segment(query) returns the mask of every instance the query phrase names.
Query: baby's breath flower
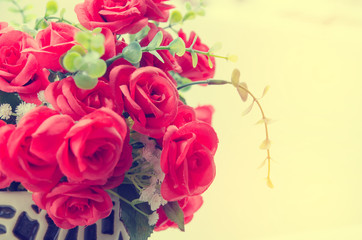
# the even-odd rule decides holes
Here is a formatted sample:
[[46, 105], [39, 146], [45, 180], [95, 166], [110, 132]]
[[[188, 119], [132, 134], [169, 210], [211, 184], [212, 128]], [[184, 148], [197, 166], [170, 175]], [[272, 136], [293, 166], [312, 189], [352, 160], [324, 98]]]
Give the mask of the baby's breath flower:
[[1, 104], [0, 107], [0, 119], [8, 120], [11, 117], [12, 113], [12, 108], [10, 104]]
[[37, 94], [38, 99], [43, 103], [47, 103], [47, 101], [46, 101], [44, 92], [45, 92], [43, 89], [41, 92], [40, 90]]
[[148, 220], [148, 224], [151, 226], [155, 225], [157, 222], [159, 218], [159, 216], [157, 212], [156, 211], [154, 212], [150, 215], [149, 214]]
[[27, 103], [23, 102], [21, 103], [17, 106], [16, 111], [15, 110], [17, 116], [16, 120], [18, 123], [20, 119], [28, 112], [35, 108], [37, 105], [33, 103]]

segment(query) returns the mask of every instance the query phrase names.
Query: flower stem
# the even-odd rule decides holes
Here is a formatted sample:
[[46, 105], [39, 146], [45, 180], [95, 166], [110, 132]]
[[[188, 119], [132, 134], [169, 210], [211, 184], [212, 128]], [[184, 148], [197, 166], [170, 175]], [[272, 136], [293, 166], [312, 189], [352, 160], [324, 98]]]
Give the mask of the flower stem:
[[106, 190], [106, 191], [114, 196], [119, 198], [122, 201], [128, 204], [134, 209], [141, 214], [147, 217], [148, 217], [150, 216], [138, 208], [131, 202], [129, 201], [125, 198], [121, 196], [115, 192], [111, 190]]
[[24, 25], [26, 22], [26, 17], [24, 11], [20, 6], [15, 0], [10, 0], [12, 4], [14, 4], [17, 9], [18, 9], [20, 14], [21, 14], [23, 23]]

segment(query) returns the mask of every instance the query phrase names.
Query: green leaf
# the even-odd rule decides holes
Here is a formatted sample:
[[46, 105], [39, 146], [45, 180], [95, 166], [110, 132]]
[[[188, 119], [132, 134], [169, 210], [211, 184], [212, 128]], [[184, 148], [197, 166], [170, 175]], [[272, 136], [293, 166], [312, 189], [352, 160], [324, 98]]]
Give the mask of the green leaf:
[[260, 149], [264, 149], [265, 150], [270, 149], [271, 145], [271, 141], [268, 139], [266, 139], [261, 143], [260, 148]]
[[[231, 81], [234, 87], [238, 87], [239, 86], [240, 76], [240, 71], [238, 69], [234, 69], [231, 76]], [[244, 102], [244, 99], [243, 100]]]
[[162, 42], [163, 38], [163, 35], [162, 31], [159, 31], [153, 38], [149, 44], [148, 43], [147, 49], [151, 50], [155, 50], [158, 46], [159, 47]]
[[86, 72], [90, 77], [94, 78], [98, 78], [104, 75], [107, 69], [107, 66], [104, 60], [100, 59], [97, 59], [96, 61], [89, 63], [88, 64], [86, 71]]
[[192, 6], [190, 2], [186, 2], [185, 5], [185, 7], [187, 11], [191, 11], [192, 10]]
[[237, 86], [237, 90], [242, 100], [243, 101], [245, 102], [246, 101], [248, 97], [248, 92], [244, 89], [248, 89], [247, 84], [245, 82], [242, 82]]
[[177, 36], [169, 45], [171, 54], [175, 54], [180, 57], [184, 55], [186, 50], [185, 43], [182, 38], [178, 37]]
[[82, 72], [77, 72], [77, 73], [73, 78], [77, 87], [81, 89], [85, 89], [87, 90], [92, 89], [97, 85], [98, 81], [98, 79], [97, 78], [93, 78], [89, 76], [84, 72], [80, 71]]
[[195, 19], [196, 15], [196, 13], [192, 11], [188, 12], [184, 15], [183, 20], [184, 21], [191, 20]]
[[170, 16], [170, 20], [169, 21], [170, 25], [176, 24], [182, 22], [182, 17], [183, 19], [181, 12], [177, 10], [176, 10], [172, 12]]
[[209, 50], [209, 52], [213, 52], [212, 53], [217, 51], [221, 49], [222, 47], [222, 43], [220, 42], [216, 42]]
[[243, 111], [242, 116], [244, 116], [248, 114], [252, 109], [254, 104], [254, 100], [245, 111], [244, 109], [244, 113]]
[[205, 10], [202, 8], [201, 8], [197, 10], [196, 13], [197, 15], [201, 16], [205, 16]]
[[192, 63], [194, 69], [197, 65], [198, 61], [198, 57], [196, 53], [197, 52], [192, 51], [191, 53], [192, 59]]
[[210, 56], [208, 56], [208, 63], [210, 68], [213, 68], [213, 64], [211, 60]]
[[131, 41], [137, 41], [142, 39], [147, 36], [150, 30], [150, 28], [151, 27], [147, 26], [145, 27], [135, 34], [130, 35]]
[[68, 52], [64, 57], [62, 62], [65, 69], [70, 72], [75, 72], [80, 69], [78, 68], [80, 67], [79, 64], [82, 60], [82, 56], [77, 52]]
[[123, 49], [122, 54], [124, 58], [125, 59], [131, 63], [135, 64], [139, 62], [141, 60], [142, 56], [142, 51], [141, 47], [139, 43], [135, 41], [136, 42], [132, 42], [127, 46]]
[[34, 6], [29, 4], [23, 7], [23, 11], [27, 11], [32, 9], [33, 7]]
[[187, 105], [186, 100], [180, 93], [179, 95], [179, 99], [186, 105]]
[[90, 40], [92, 36], [89, 32], [80, 31], [75, 35], [75, 39], [79, 44], [83, 45], [84, 48], [89, 49], [90, 45]]
[[[148, 222], [148, 218], [137, 211], [133, 207], [126, 203], [120, 200], [121, 212], [121, 218], [125, 225], [126, 230], [130, 237], [130, 240], [147, 240], [150, 236], [153, 231], [154, 226], [149, 226]], [[122, 184], [117, 188], [117, 192], [122, 196], [128, 198], [126, 199], [131, 202], [135, 199], [140, 197], [135, 191], [133, 185]], [[148, 203], [143, 204], [138, 204], [137, 207], [148, 214], [151, 213]]]
[[51, 0], [47, 2], [46, 7], [46, 14], [44, 15], [48, 16], [53, 15], [58, 11], [58, 5], [56, 1], [52, 0]]
[[270, 87], [268, 84], [264, 89], [263, 93], [261, 97], [262, 98], [265, 96], [268, 91], [269, 91]]
[[156, 57], [157, 59], [163, 63], [164, 63], [164, 61], [160, 54], [158, 52], [154, 50], [155, 51], [152, 51], [148, 52], [150, 53]]
[[32, 14], [29, 14], [25, 16], [24, 23], [29, 23], [30, 22], [36, 18], [36, 15]]
[[8, 10], [9, 11], [14, 13], [18, 13], [22, 11], [17, 8], [13, 7], [9, 7]]
[[63, 7], [60, 12], [60, 18], [62, 19], [63, 18], [66, 11], [65, 7], [64, 9]]
[[178, 227], [181, 231], [185, 231], [184, 222], [184, 214], [177, 201], [173, 202], [169, 202], [165, 205], [163, 206], [163, 210], [164, 210], [167, 216], [170, 220], [178, 225]]

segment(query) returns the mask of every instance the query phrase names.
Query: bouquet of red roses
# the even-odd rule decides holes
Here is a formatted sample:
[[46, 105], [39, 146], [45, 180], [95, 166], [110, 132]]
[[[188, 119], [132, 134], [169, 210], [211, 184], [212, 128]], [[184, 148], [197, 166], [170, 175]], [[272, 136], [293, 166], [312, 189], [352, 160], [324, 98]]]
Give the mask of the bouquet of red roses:
[[[0, 188], [26, 190], [32, 193], [33, 200], [38, 207], [45, 210], [56, 226], [65, 229], [91, 225], [110, 214], [113, 206], [111, 196], [121, 200], [121, 218], [131, 239], [147, 239], [153, 230], [163, 230], [173, 226], [183, 229], [203, 203], [201, 194], [206, 191], [215, 178], [215, 166], [214, 157], [218, 144], [217, 135], [211, 125], [212, 106], [189, 107], [180, 92], [195, 84], [230, 84], [236, 88], [244, 101], [249, 94], [260, 107], [259, 101], [249, 91], [245, 83], [239, 83], [239, 72], [235, 70], [230, 81], [212, 79], [215, 71], [215, 57], [234, 60], [234, 56], [218, 56], [213, 53], [219, 48], [218, 44], [211, 48], [204, 44], [194, 32], [188, 35], [179, 26], [183, 22], [204, 14], [202, 6], [193, 7], [187, 3], [185, 15], [164, 0], [86, 0], [74, 7], [80, 24], [72, 23], [64, 18], [64, 10], [57, 17], [57, 4], [53, 1], [48, 2], [44, 17], [36, 19], [34, 29], [24, 28], [17, 30], [4, 21], [0, 23], [0, 161]], [[15, 1], [11, 1], [22, 15], [25, 24], [29, 21], [26, 14], [27, 8], [19, 6]], [[269, 141], [268, 134], [261, 147], [267, 149], [267, 158], [270, 168]], [[268, 121], [263, 112], [262, 120], [266, 128]], [[268, 184], [272, 185], [268, 173]]]

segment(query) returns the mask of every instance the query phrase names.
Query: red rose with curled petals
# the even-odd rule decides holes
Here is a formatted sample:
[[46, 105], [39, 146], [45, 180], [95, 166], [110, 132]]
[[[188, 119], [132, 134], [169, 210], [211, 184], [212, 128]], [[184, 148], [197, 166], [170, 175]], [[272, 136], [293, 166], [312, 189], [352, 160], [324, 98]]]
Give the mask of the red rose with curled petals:
[[[179, 74], [184, 77], [189, 79], [193, 81], [197, 81], [210, 79], [214, 77], [215, 71], [215, 57], [210, 57], [213, 66], [211, 69], [208, 60], [208, 56], [201, 54], [197, 54], [198, 58], [198, 62], [195, 68], [193, 66], [191, 53], [187, 52], [181, 57], [175, 56], [177, 62], [182, 69]], [[196, 36], [196, 32], [191, 32], [188, 40], [187, 37], [181, 28], [178, 33], [179, 37], [183, 39], [185, 43], [186, 48], [190, 47], [194, 40]], [[209, 47], [201, 42], [201, 40], [198, 36], [194, 46], [193, 44], [193, 49], [201, 51], [207, 52], [209, 51]]]
[[3, 163], [7, 161], [10, 161], [8, 153], [7, 144], [9, 137], [14, 130], [15, 130], [15, 126], [10, 124], [6, 124], [4, 121], [0, 120], [0, 150], [1, 148], [0, 155], [0, 188], [5, 188], [9, 186], [12, 181], [7, 175], [6, 172], [6, 168], [3, 167]]
[[179, 102], [178, 108], [178, 112], [175, 119], [174, 120], [171, 124], [172, 125], [174, 125], [179, 128], [187, 123], [191, 122], [196, 120], [196, 117], [194, 108], [191, 107], [182, 103], [183, 102]]
[[47, 213], [57, 226], [64, 229], [70, 229], [79, 226], [88, 226], [93, 224], [99, 220], [108, 216], [111, 212], [113, 206], [112, 201], [108, 193], [98, 186], [92, 186], [65, 182], [57, 185], [50, 191], [45, 193], [33, 192], [33, 200], [40, 208], [45, 209]]
[[132, 66], [123, 65], [113, 68], [110, 74], [110, 83], [116, 92], [115, 96], [123, 97], [126, 112], [128, 112], [134, 121], [133, 129], [143, 134], [153, 137], [158, 138], [162, 137], [166, 129], [174, 119], [177, 113], [177, 105], [179, 98], [176, 87], [163, 71], [154, 67], [148, 67], [136, 68]]
[[197, 120], [205, 122], [211, 125], [212, 123], [212, 116], [215, 111], [214, 107], [211, 105], [202, 105], [195, 108], [196, 118]]
[[91, 30], [98, 27], [108, 28], [113, 32], [117, 34], [124, 34], [126, 33], [135, 34], [147, 25], [148, 20], [163, 21], [167, 21], [168, 17], [168, 10], [173, 7], [162, 3], [166, 0], [85, 0], [84, 2], [76, 5], [75, 9], [79, 22], [86, 28]]
[[37, 107], [23, 116], [19, 122], [16, 128], [11, 134], [7, 143], [9, 155], [9, 161], [2, 161], [2, 169], [5, 169], [7, 174], [10, 178], [20, 182], [30, 191], [47, 191], [56, 185], [63, 175], [60, 170], [57, 161], [56, 156], [59, 146], [63, 143], [65, 135], [74, 123], [72, 119], [66, 115], [59, 115], [57, 112], [46, 107]]
[[[193, 219], [194, 213], [198, 211], [201, 207], [203, 203], [203, 199], [202, 199], [201, 195], [191, 197], [187, 197], [178, 201], [178, 203], [184, 214], [184, 224], [188, 223]], [[157, 211], [158, 215], [159, 213], [159, 218], [157, 222], [155, 227], [155, 231], [162, 231], [168, 229], [169, 227], [176, 228], [178, 227], [178, 225], [170, 220], [168, 218], [162, 207], [160, 207]]]
[[[166, 72], [171, 71], [181, 72], [181, 69], [179, 65], [174, 56], [173, 57], [169, 50], [159, 50], [157, 51], [164, 61], [164, 63], [163, 63], [156, 57], [150, 53], [146, 52], [142, 54], [142, 58], [140, 62], [140, 66], [154, 66], [161, 69]], [[152, 40], [156, 34], [160, 31], [163, 33], [163, 38], [161, 43], [160, 46], [168, 46], [173, 40], [172, 35], [166, 31], [162, 28], [158, 27], [154, 24], [149, 22], [148, 26], [150, 27], [150, 31], [149, 31], [147, 36], [140, 41], [140, 45], [143, 47], [147, 46]]]
[[163, 150], [161, 156], [160, 162], [162, 170], [165, 174], [165, 178], [161, 186], [161, 193], [164, 199], [168, 201], [176, 201], [186, 197], [198, 195], [206, 191], [215, 178], [215, 170], [214, 155], [216, 151], [218, 143], [218, 139], [216, 133], [210, 125], [202, 122], [190, 122], [179, 128], [173, 125], [168, 128], [163, 139]]
[[114, 176], [114, 170], [120, 161], [124, 161], [123, 168], [119, 169], [119, 175], [123, 174], [129, 169], [131, 160], [128, 156], [124, 159], [121, 158], [124, 146], [128, 144], [129, 136], [129, 129], [124, 119], [116, 113], [109, 109], [105, 108], [100, 108], [80, 119], [67, 133], [57, 153], [57, 159], [61, 170], [65, 176], [67, 176], [69, 182], [84, 182], [91, 181], [92, 185], [103, 185], [107, 183], [108, 179]]
[[20, 31], [13, 30], [4, 33], [0, 35], [0, 90], [8, 93], [17, 92], [23, 99], [23, 96], [27, 97], [26, 100], [35, 103], [39, 103], [41, 102], [34, 97], [40, 90], [46, 89], [45, 88], [49, 82], [46, 78], [46, 74], [39, 68], [38, 59], [32, 54], [23, 51], [27, 48], [39, 49], [39, 48], [35, 40], [29, 35]]
[[108, 83], [102, 81], [98, 81], [97, 85], [93, 89], [87, 90], [81, 89], [77, 87], [72, 77], [67, 77], [60, 81], [56, 81], [52, 83], [46, 88], [45, 93], [45, 97], [47, 101], [54, 107], [54, 109], [64, 114], [71, 116], [74, 120], [78, 120], [84, 116], [98, 109], [103, 107], [111, 109], [118, 113], [122, 113], [123, 109], [123, 103], [119, 102], [115, 103], [115, 98], [112, 90]]

